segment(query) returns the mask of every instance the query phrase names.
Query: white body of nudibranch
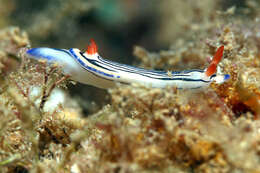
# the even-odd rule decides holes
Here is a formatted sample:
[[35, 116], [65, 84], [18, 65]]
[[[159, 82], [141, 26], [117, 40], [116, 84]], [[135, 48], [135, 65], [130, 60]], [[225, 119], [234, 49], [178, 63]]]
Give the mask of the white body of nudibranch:
[[148, 70], [118, 63], [103, 59], [97, 52], [97, 47], [94, 41], [91, 39], [91, 43], [88, 47], [88, 50], [84, 53], [77, 49], [73, 48], [68, 50], [64, 49], [42, 48], [34, 48], [30, 49], [26, 52], [29, 57], [35, 59], [46, 59], [48, 63], [57, 63], [62, 69], [64, 74], [71, 76], [71, 79], [86, 84], [102, 88], [109, 88], [114, 87], [117, 82], [126, 84], [137, 83], [150, 87], [154, 87], [163, 88], [169, 86], [173, 86], [179, 88], [183, 88], [194, 89], [209, 85], [211, 82], [215, 81], [218, 83], [222, 83], [231, 77], [227, 74], [223, 75], [215, 75], [217, 66], [221, 59], [223, 54], [224, 46], [221, 46], [217, 51], [211, 63], [207, 69], [203, 70], [191, 70], [176, 72], [170, 72], [152, 70]]

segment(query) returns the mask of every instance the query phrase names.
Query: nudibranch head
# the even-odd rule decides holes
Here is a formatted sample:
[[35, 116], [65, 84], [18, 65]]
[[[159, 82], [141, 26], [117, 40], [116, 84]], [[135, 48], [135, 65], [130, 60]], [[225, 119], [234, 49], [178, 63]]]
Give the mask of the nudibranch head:
[[44, 47], [39, 47], [41, 48], [33, 48], [26, 51], [28, 52], [26, 52], [29, 57], [35, 59], [44, 59], [48, 61], [55, 61], [57, 56], [58, 56], [62, 53], [59, 51], [57, 51], [57, 49], [48, 48]]
[[38, 47], [40, 48], [35, 48], [29, 49], [26, 53], [28, 57], [33, 59], [40, 60], [47, 60], [45, 61], [49, 64], [56, 64], [60, 66], [64, 73], [64, 74], [68, 75], [72, 75], [79, 71], [81, 68], [79, 64], [77, 63], [72, 55], [69, 50], [63, 49], [58, 49], [43, 47]]

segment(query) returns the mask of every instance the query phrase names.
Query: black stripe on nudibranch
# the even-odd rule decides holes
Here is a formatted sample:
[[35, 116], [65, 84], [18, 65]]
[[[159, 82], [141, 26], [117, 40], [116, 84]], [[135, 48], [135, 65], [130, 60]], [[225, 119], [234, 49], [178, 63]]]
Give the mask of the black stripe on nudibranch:
[[148, 74], [160, 75], [165, 76], [167, 73], [164, 71], [148, 70], [143, 68], [139, 68], [128, 65], [115, 62], [107, 60], [104, 59], [99, 56], [98, 55], [98, 59], [99, 61], [97, 62], [103, 63], [108, 66], [112, 67], [116, 69], [128, 72], [144, 72]]
[[[109, 61], [104, 59], [99, 56], [98, 55], [98, 59], [97, 63], [101, 63], [103, 65], [110, 66], [108, 67], [112, 68], [116, 70], [119, 70], [130, 73], [133, 73], [148, 77], [152, 77], [153, 75], [153, 78], [157, 77], [157, 79], [165, 77], [165, 78], [169, 78], [169, 74], [168, 73], [164, 71], [148, 70], [141, 68], [139, 68], [123, 64], [117, 63], [118, 62]], [[171, 72], [172, 77], [170, 78], [179, 77], [189, 77], [191, 72], [205, 72], [202, 70], [184, 70], [186, 71], [182, 71], [178, 72], [178, 71]]]
[[80, 54], [87, 62], [88, 60], [88, 64], [89, 63], [96, 66], [104, 69], [108, 71], [115, 72], [115, 71], [108, 68], [104, 68], [106, 67], [100, 65], [97, 63], [96, 62], [98, 61], [91, 59], [90, 59], [85, 56], [84, 55], [81, 51]]
[[86, 70], [91, 71], [96, 73], [107, 77], [111, 77], [114, 78], [115, 76], [111, 74], [106, 73], [95, 68], [89, 66], [83, 62], [80, 58], [81, 57], [79, 57], [75, 54], [73, 49], [71, 49], [73, 48], [69, 49], [69, 51], [77, 61], [78, 63], [79, 61], [79, 64], [83, 66]]
[[[147, 77], [157, 79], [162, 79], [162, 77], [169, 78], [168, 74], [165, 72], [161, 71], [157, 71], [159, 73], [155, 73], [156, 71], [154, 71], [151, 75], [149, 70], [141, 69], [143, 68], [138, 68], [127, 65], [122, 64], [110, 61], [105, 61], [105, 60], [102, 62], [103, 59], [102, 58], [98, 58], [98, 60], [95, 60], [87, 58], [81, 51], [80, 54], [88, 63], [89, 63], [100, 68], [104, 69], [108, 71], [115, 72], [119, 73], [123, 71], [124, 72], [132, 73], [144, 76], [145, 77]], [[175, 75], [178, 76], [182, 77], [186, 76], [190, 76], [188, 75]], [[128, 68], [122, 68], [122, 66], [125, 67], [130, 67]], [[110, 68], [108, 68], [104, 66], [108, 66]], [[120, 78], [120, 76], [117, 76], [117, 78]], [[132, 70], [133, 69], [135, 70]], [[121, 71], [118, 71], [119, 70]], [[154, 76], [151, 76], [152, 75]]]
[[[147, 70], [142, 68], [138, 68], [131, 66], [114, 62], [112, 61], [105, 60], [98, 55], [98, 60], [95, 60], [87, 58], [81, 51], [80, 55], [89, 63], [100, 68], [104, 69], [108, 71], [120, 73], [120, 72], [124, 72], [136, 74], [153, 79], [165, 81], [172, 81], [174, 80], [196, 82], [202, 82], [207, 83], [211, 81], [207, 81], [200, 79], [195, 79], [191, 78], [189, 73], [194, 72], [205, 72], [202, 70], [191, 70], [179, 72], [172, 72], [173, 77], [169, 77], [168, 73], [163, 71]], [[73, 51], [73, 49], [70, 49], [70, 51], [79, 63], [87, 69], [100, 74], [103, 75], [107, 76], [108, 75], [104, 72], [88, 66], [80, 59], [82, 57], [78, 57]], [[120, 75], [119, 76], [118, 74], [117, 78], [120, 78]], [[112, 74], [111, 76], [108, 77], [112, 77]]]
[[[196, 72], [202, 73], [205, 71], [201, 70], [189, 70], [178, 72], [173, 72], [171, 77], [170, 78], [167, 72], [159, 71], [152, 71], [141, 68], [138, 68], [122, 64], [122, 66], [118, 63], [106, 60], [105, 60], [99, 56], [98, 59], [100, 61], [96, 61], [96, 63], [100, 63], [104, 66], [105, 65], [116, 70], [121, 70], [117, 72], [121, 73], [120, 72], [120, 71], [137, 74], [142, 76], [154, 79], [166, 81], [168, 80], [169, 81], [176, 80], [185, 81], [198, 82], [198, 81], [206, 83], [211, 82], [209, 81], [208, 81], [200, 79], [193, 79], [189, 73]], [[128, 67], [126, 68], [121, 68], [123, 67]]]
[[[128, 65], [115, 62], [104, 59], [100, 56], [98, 56], [98, 59], [102, 62], [118, 67], [122, 68], [135, 70], [140, 71], [142, 71], [153, 74], [158, 74], [156, 75], [161, 74], [163, 75], [168, 74], [164, 71], [154, 70], [149, 70], [142, 68], [139, 67], [139, 68]], [[184, 74], [192, 72], [204, 72], [204, 70], [197, 69], [193, 69], [193, 70], [176, 71], [174, 71], [173, 70], [172, 75], [179, 74]]]

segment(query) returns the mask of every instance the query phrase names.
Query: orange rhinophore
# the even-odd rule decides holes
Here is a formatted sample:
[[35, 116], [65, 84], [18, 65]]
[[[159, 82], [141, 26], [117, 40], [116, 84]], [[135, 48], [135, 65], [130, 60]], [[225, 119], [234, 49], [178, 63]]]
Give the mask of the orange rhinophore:
[[98, 48], [97, 47], [96, 43], [95, 43], [94, 39], [91, 39], [90, 41], [90, 45], [88, 45], [88, 49], [87, 49], [86, 53], [92, 55], [96, 53], [97, 53]]
[[214, 74], [215, 73], [216, 73], [218, 63], [221, 61], [223, 54], [224, 48], [223, 44], [221, 47], [219, 47], [213, 58], [213, 59], [210, 64], [205, 73], [208, 77]]

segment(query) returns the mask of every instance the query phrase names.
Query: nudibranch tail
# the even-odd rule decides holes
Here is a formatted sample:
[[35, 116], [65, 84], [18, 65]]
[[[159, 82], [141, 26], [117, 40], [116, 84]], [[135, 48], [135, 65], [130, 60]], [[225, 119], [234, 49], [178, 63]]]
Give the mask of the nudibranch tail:
[[218, 64], [221, 60], [223, 55], [224, 47], [223, 45], [221, 46], [217, 49], [217, 51], [214, 56], [210, 64], [205, 73], [206, 76], [209, 77], [216, 73], [217, 69], [217, 66]]

